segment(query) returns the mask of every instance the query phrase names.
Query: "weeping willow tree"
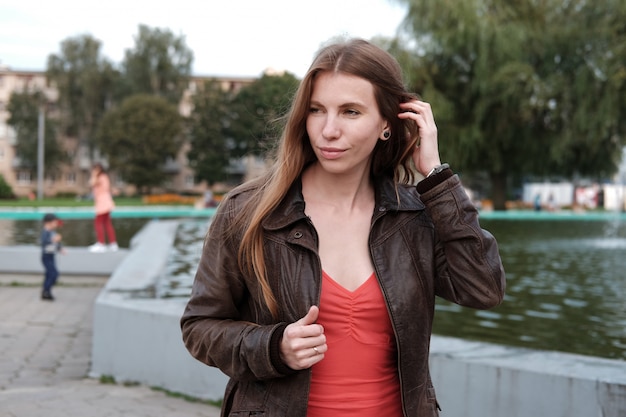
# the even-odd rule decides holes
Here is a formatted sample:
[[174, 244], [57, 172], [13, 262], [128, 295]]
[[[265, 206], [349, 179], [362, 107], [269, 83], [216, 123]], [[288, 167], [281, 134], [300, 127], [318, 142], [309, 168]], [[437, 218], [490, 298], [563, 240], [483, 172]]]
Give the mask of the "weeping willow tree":
[[438, 122], [442, 156], [459, 170], [469, 173], [485, 173], [491, 181], [491, 195], [496, 209], [505, 209], [508, 180], [512, 178], [554, 176], [606, 178], [615, 173], [625, 144], [626, 50], [626, 3], [621, 0], [465, 0], [461, 2], [436, 0], [397, 0], [408, 6], [408, 13], [399, 35], [402, 40], [388, 46], [401, 57], [412, 86], [433, 104]]

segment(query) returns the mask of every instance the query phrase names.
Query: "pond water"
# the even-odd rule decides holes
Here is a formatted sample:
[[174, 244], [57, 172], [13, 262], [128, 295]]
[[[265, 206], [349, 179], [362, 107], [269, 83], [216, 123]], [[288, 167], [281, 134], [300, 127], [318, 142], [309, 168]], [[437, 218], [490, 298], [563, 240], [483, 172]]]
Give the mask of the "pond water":
[[[17, 245], [38, 245], [42, 223], [38, 220], [22, 220], [0, 219], [0, 246]], [[68, 219], [63, 221], [63, 225], [58, 230], [62, 236], [64, 245], [78, 247], [92, 245], [96, 240], [93, 219]], [[114, 226], [118, 243], [122, 247], [128, 247], [131, 239], [151, 218], [124, 218], [120, 219], [113, 219]]]
[[538, 221], [482, 220], [481, 224], [497, 237], [507, 277], [507, 289], [505, 301], [493, 310], [479, 311], [462, 308], [448, 302], [438, 301], [434, 330], [439, 334], [538, 349], [554, 350], [626, 360], [626, 224], [598, 221]]
[[[507, 276], [507, 293], [503, 304], [491, 310], [479, 311], [460, 307], [442, 300], [437, 301], [434, 329], [436, 334], [537, 349], [552, 350], [626, 360], [626, 222], [613, 221], [555, 220], [520, 220], [483, 219], [480, 224], [497, 237]], [[161, 297], [188, 297], [208, 224], [208, 219], [186, 219], [181, 223], [168, 264], [168, 269], [158, 292]], [[36, 244], [40, 225], [38, 221], [22, 221], [0, 220], [1, 244]], [[70, 246], [87, 246], [95, 240], [91, 220], [66, 220], [62, 230], [65, 242]], [[127, 247], [131, 237], [150, 219], [122, 218], [113, 219], [121, 246]]]

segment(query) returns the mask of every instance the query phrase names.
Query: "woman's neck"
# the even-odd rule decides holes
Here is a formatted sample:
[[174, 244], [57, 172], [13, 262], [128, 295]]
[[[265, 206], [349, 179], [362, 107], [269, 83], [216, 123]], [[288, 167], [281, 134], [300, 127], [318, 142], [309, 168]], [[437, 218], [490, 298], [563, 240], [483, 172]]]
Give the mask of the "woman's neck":
[[318, 203], [331, 204], [338, 208], [350, 211], [356, 208], [360, 208], [365, 205], [369, 207], [374, 199], [374, 188], [371, 179], [368, 174], [352, 175], [348, 174], [344, 175], [338, 175], [329, 173], [323, 170], [317, 163], [313, 163], [303, 172], [302, 179], [302, 187], [304, 198], [307, 203], [317, 202]]

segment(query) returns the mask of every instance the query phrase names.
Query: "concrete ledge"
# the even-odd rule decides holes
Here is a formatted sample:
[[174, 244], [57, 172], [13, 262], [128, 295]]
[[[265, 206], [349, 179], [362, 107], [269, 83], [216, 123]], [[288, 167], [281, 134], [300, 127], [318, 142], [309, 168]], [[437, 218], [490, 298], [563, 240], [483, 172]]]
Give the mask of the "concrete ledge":
[[442, 410], [442, 416], [521, 417], [552, 416], [570, 417], [613, 416], [626, 416], [626, 362], [601, 358], [548, 351], [541, 351], [468, 341], [453, 338], [437, 336], [432, 338], [430, 359], [432, 378]]
[[[56, 258], [58, 268], [61, 276], [66, 275], [111, 275], [122, 261], [129, 251], [126, 249], [120, 249], [115, 252], [93, 253], [84, 247], [65, 247], [66, 253], [57, 255]], [[0, 247], [0, 270], [4, 273], [43, 274], [44, 269], [41, 260], [41, 247], [34, 245], [18, 245], [20, 246]]]
[[217, 369], [206, 366], [193, 358], [183, 345], [179, 322], [186, 304], [186, 300], [166, 299], [158, 300], [140, 299], [128, 300], [122, 294], [104, 293], [98, 299], [94, 312], [94, 327], [90, 376], [98, 378], [102, 375], [113, 376], [116, 381], [137, 382], [204, 399], [218, 400], [223, 397], [227, 377]]
[[207, 366], [192, 358], [183, 344], [179, 321], [186, 304], [186, 299], [158, 299], [152, 298], [169, 256], [178, 225], [178, 221], [154, 221], [147, 224], [136, 236], [131, 243], [131, 251], [118, 268], [99, 295], [94, 306], [94, 315], [91, 376], [96, 378], [105, 375], [114, 377], [118, 381], [138, 382], [150, 386], [155, 386], [200, 398], [218, 400], [222, 398], [227, 377], [218, 370]]
[[156, 283], [165, 269], [175, 237], [179, 221], [163, 221], [153, 220], [145, 225], [131, 240], [130, 244], [132, 251], [118, 266], [113, 273], [104, 290], [126, 292], [136, 295], [154, 296]]

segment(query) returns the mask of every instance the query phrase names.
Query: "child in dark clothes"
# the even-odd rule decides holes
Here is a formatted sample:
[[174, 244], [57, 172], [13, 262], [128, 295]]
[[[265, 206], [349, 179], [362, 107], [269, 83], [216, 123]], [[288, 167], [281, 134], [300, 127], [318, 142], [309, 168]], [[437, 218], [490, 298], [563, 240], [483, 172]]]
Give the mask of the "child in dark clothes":
[[56, 265], [55, 256], [56, 252], [63, 252], [61, 242], [62, 236], [55, 231], [61, 225], [61, 221], [54, 213], [47, 213], [43, 219], [43, 226], [41, 234], [42, 262], [44, 266], [45, 270], [41, 299], [44, 300], [53, 301], [54, 299], [51, 290], [55, 284], [59, 274]]

